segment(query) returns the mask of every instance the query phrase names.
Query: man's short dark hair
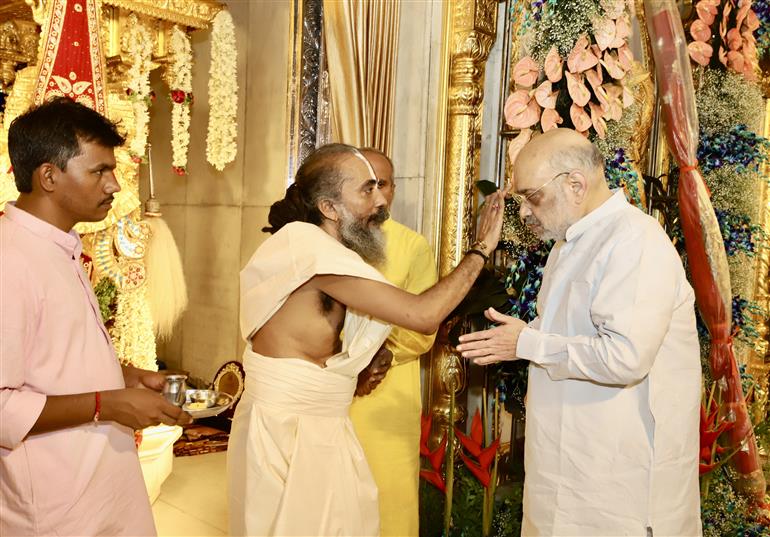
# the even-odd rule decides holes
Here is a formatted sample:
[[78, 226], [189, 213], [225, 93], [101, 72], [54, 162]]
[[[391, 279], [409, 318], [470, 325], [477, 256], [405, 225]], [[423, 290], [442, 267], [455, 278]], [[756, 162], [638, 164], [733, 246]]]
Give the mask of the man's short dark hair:
[[22, 193], [32, 192], [32, 173], [45, 162], [53, 164], [62, 170], [66, 170], [67, 162], [81, 153], [80, 142], [90, 142], [111, 148], [123, 145], [125, 139], [118, 131], [115, 124], [97, 112], [66, 97], [57, 97], [47, 102], [32, 108], [12, 121], [8, 135], [8, 148], [17, 190]]

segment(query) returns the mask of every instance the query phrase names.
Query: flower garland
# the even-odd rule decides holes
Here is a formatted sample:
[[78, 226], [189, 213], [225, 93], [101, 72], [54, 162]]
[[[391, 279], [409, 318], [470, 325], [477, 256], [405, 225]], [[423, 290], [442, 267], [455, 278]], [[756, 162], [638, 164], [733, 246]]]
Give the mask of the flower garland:
[[130, 66], [127, 72], [126, 93], [132, 104], [135, 131], [128, 148], [131, 159], [138, 163], [144, 161], [148, 136], [149, 114], [149, 108], [153, 95], [150, 88], [150, 73], [152, 66], [153, 37], [150, 31], [141, 19], [132, 13], [128, 19], [128, 30], [123, 37], [123, 46], [128, 52], [128, 59]]
[[237, 110], [237, 53], [234, 27], [231, 15], [227, 10], [222, 10], [214, 17], [211, 38], [211, 64], [209, 73], [210, 77], [208, 86], [210, 109], [207, 139], [207, 161], [219, 171], [235, 159], [237, 148], [236, 140], [237, 132], [236, 116]]
[[168, 66], [168, 75], [172, 105], [172, 165], [175, 172], [179, 175], [185, 175], [188, 157], [190, 114], [190, 107], [193, 103], [192, 86], [192, 55], [189, 35], [176, 24], [172, 29], [170, 41], [171, 60]]
[[753, 34], [760, 26], [759, 18], [752, 8], [751, 0], [730, 1], [714, 0], [701, 0], [695, 5], [697, 17], [689, 26], [689, 33], [693, 40], [687, 46], [691, 60], [702, 66], [711, 65], [716, 48], [718, 62], [731, 71], [742, 75], [748, 80], [756, 80], [757, 56], [756, 39]]

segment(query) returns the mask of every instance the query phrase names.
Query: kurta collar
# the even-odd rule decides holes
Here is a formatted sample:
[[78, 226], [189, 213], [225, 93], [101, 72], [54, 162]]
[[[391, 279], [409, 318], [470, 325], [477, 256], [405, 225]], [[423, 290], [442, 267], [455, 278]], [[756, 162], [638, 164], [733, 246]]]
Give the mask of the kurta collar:
[[617, 189], [613, 195], [602, 204], [569, 227], [565, 233], [566, 242], [569, 242], [581, 236], [586, 230], [595, 225], [606, 217], [624, 207], [627, 203], [623, 189]]
[[65, 232], [37, 217], [25, 211], [15, 207], [15, 202], [8, 201], [4, 207], [5, 216], [36, 235], [55, 243], [70, 256], [74, 259], [79, 259], [82, 251], [82, 244], [78, 234], [73, 230]]

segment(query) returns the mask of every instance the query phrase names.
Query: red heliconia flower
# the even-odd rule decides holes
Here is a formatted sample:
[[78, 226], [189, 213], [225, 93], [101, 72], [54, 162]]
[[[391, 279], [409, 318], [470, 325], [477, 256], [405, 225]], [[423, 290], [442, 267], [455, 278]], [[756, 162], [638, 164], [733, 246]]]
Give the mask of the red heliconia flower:
[[421, 414], [421, 425], [420, 448], [420, 454], [424, 456], [430, 456], [430, 450], [427, 445], [432, 425], [432, 414], [427, 415]]
[[439, 471], [444, 461], [446, 455], [447, 437], [446, 433], [443, 438], [438, 447], [434, 450], [428, 455], [428, 459], [432, 467], [435, 471]]
[[489, 485], [491, 480], [491, 475], [489, 471], [482, 468], [478, 465], [471, 459], [461, 451], [460, 453], [460, 457], [468, 468], [481, 483], [486, 489]]
[[471, 433], [468, 437], [455, 427], [455, 431], [456, 435], [463, 445], [473, 456], [477, 457], [481, 454], [483, 438], [483, 428], [481, 422], [480, 414], [478, 408], [477, 408], [471, 423]]
[[186, 98], [186, 94], [184, 91], [180, 90], [172, 90], [170, 94], [171, 98], [174, 103], [180, 104], [184, 103]]
[[446, 493], [446, 486], [443, 477], [439, 473], [435, 471], [425, 470], [420, 470], [420, 477], [424, 479], [439, 489], [442, 493]]

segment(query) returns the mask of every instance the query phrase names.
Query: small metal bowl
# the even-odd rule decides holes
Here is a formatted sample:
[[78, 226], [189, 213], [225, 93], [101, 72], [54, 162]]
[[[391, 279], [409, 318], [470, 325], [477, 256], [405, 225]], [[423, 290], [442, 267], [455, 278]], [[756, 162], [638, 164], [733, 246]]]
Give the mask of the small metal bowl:
[[[204, 403], [206, 409], [216, 405], [217, 392], [213, 390], [202, 389], [200, 390], [186, 390], [186, 404], [189, 405], [192, 403]], [[194, 406], [200, 406], [199, 404]]]

